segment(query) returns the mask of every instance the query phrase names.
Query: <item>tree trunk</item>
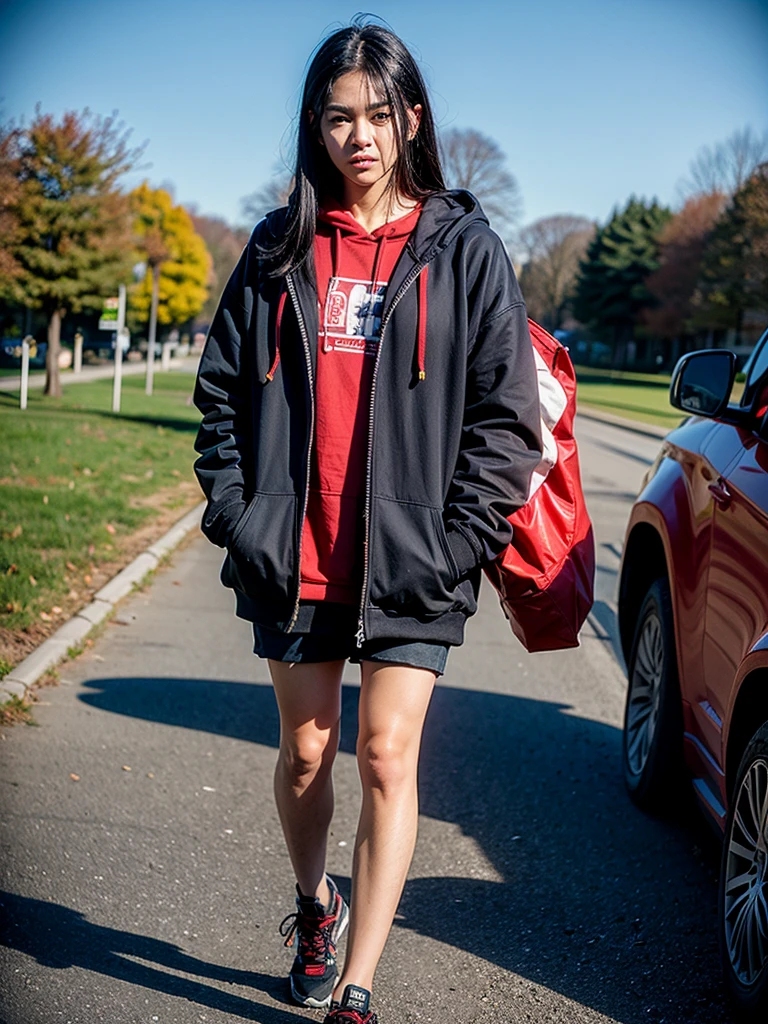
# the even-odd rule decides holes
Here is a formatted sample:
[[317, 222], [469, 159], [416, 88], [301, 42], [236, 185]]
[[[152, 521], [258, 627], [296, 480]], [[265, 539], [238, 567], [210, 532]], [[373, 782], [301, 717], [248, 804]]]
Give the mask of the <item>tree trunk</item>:
[[50, 317], [47, 331], [48, 343], [46, 358], [46, 382], [44, 392], [46, 396], [58, 398], [62, 396], [59, 362], [61, 348], [60, 343], [61, 322], [64, 312], [60, 309], [56, 309]]

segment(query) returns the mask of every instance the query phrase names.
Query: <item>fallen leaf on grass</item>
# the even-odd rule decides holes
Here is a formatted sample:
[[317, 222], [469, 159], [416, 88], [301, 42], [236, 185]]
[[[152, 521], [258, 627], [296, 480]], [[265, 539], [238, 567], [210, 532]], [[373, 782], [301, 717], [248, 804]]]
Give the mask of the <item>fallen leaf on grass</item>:
[[32, 586], [37, 586], [37, 581], [35, 577], [31, 575], [29, 577], [29, 581]]
[[92, 577], [88, 574], [84, 574], [84, 581], [86, 585], [90, 585], [92, 581]]
[[19, 524], [15, 526], [10, 535], [11, 539], [17, 539], [22, 534], [23, 530], [23, 525]]
[[113, 535], [116, 533], [116, 529], [113, 524], [108, 523], [107, 525], [106, 523], [106, 528], [109, 533]]
[[48, 622], [51, 621], [51, 615], [44, 611], [43, 611], [39, 613], [39, 617], [44, 621]]
[[51, 611], [54, 615], [58, 615], [62, 613], [62, 608], [59, 606], [53, 606], [51, 610]]
[[66, 564], [67, 569], [71, 571], [76, 571], [76, 567], [71, 561], [67, 561]]
[[6, 571], [6, 575], [12, 575], [18, 573], [18, 568], [16, 564], [12, 563]]
[[96, 548], [94, 544], [90, 544], [88, 548], [88, 554], [93, 556], [94, 552], [95, 554]]
[[44, 495], [42, 501], [43, 499], [43, 504], [47, 505], [49, 501], [48, 495]]

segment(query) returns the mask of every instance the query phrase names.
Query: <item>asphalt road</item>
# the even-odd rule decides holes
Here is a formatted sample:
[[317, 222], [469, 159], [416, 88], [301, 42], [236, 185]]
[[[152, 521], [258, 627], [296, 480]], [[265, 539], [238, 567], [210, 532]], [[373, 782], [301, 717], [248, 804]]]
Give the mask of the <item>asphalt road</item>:
[[[62, 668], [60, 686], [43, 691], [34, 727], [6, 729], [0, 743], [3, 930], [0, 939], [0, 1018], [4, 1024], [117, 1024], [257, 1021], [272, 1024], [323, 1019], [285, 1002], [290, 953], [282, 948], [276, 927], [292, 909], [292, 880], [270, 791], [278, 724], [265, 665], [250, 655], [250, 628], [232, 615], [232, 597], [216, 581], [221, 552], [196, 537], [149, 588], [130, 599], [91, 650]], [[620, 728], [625, 683], [615, 652], [615, 587], [626, 515], [659, 442], [585, 419], [579, 429], [585, 487], [596, 528], [599, 564], [596, 608], [578, 651], [528, 657], [515, 641], [489, 587], [435, 695], [426, 730], [420, 782], [422, 815], [418, 848], [391, 938], [379, 970], [374, 1003], [382, 1023], [534, 1024], [722, 1024], [730, 1019], [723, 1005], [715, 938], [717, 845], [694, 811], [684, 807], [672, 823], [646, 818], [629, 803], [620, 780]], [[359, 793], [354, 760], [356, 673], [349, 667], [329, 868], [347, 893]]]

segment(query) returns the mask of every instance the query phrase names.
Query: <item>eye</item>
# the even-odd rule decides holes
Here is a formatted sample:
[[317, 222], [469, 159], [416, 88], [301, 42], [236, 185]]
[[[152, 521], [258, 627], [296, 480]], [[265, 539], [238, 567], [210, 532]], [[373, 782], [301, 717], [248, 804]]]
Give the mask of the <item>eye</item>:
[[372, 119], [377, 123], [383, 124], [391, 118], [391, 114], [389, 112], [385, 112], [377, 112]]
[[342, 115], [335, 115], [330, 118], [331, 124], [337, 125], [344, 123], [349, 119]]

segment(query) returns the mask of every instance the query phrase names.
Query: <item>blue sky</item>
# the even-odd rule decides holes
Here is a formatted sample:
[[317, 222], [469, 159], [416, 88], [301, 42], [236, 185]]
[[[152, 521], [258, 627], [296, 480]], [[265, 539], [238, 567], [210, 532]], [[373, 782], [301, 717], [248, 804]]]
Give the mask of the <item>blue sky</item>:
[[[472, 3], [388, 0], [368, 8], [388, 22], [417, 55], [431, 90], [439, 126], [475, 127], [497, 139], [523, 192], [524, 223], [548, 214], [569, 212], [603, 220], [633, 192], [674, 204], [677, 184], [700, 147], [724, 139], [738, 127], [768, 128], [768, 0], [514, 0]], [[240, 199], [266, 182], [281, 154], [290, 158], [290, 123], [296, 112], [303, 71], [309, 54], [327, 31], [346, 23], [361, 7], [324, 0], [205, 0], [57, 0], [0, 0], [0, 104], [4, 118], [31, 117], [38, 100], [46, 113], [85, 108], [105, 115], [117, 110], [138, 143], [148, 139], [143, 173], [155, 185], [174, 183], [176, 200], [233, 222], [240, 221]]]

